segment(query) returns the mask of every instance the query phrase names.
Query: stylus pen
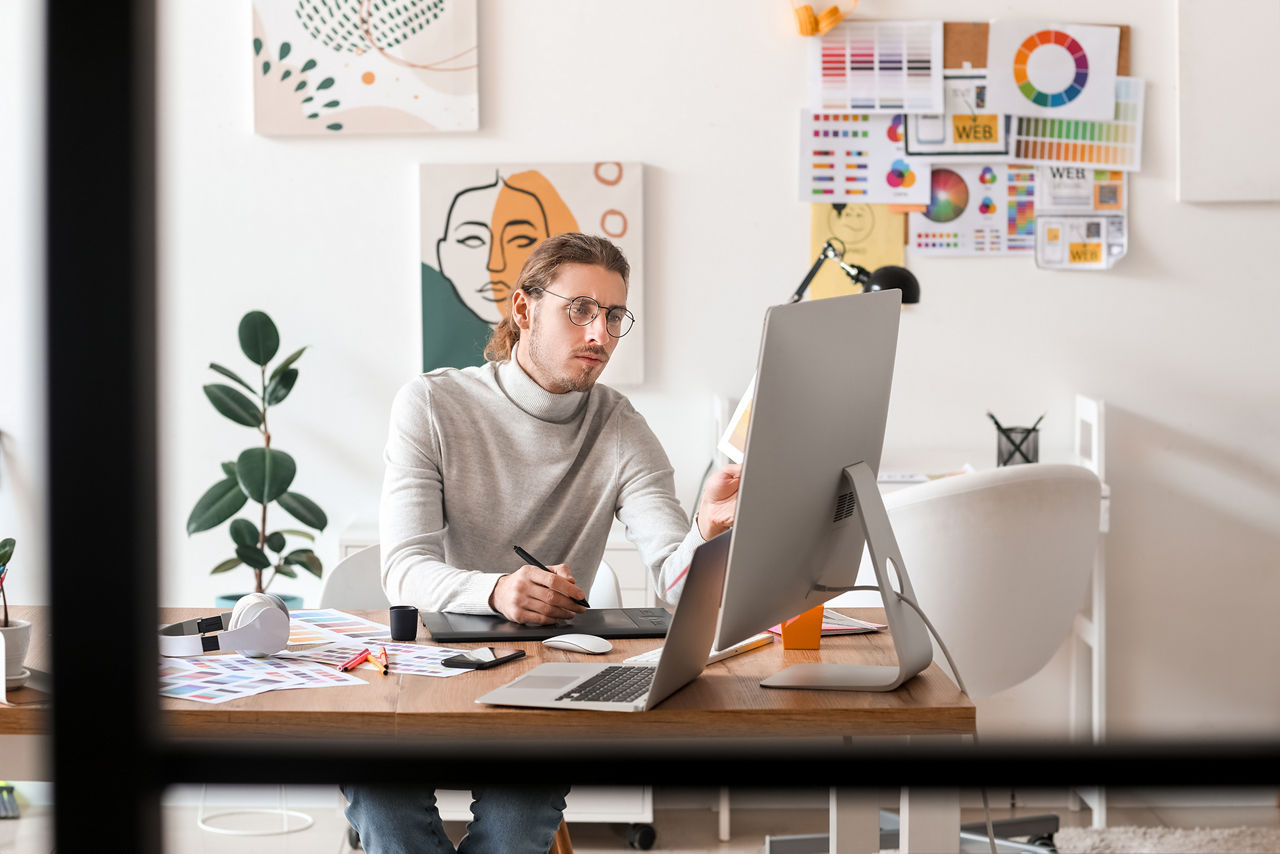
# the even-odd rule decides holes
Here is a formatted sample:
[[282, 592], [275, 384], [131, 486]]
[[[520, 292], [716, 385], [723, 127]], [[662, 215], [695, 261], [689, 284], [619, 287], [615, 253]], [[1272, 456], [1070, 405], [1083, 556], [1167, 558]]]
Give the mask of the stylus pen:
[[[513, 548], [518, 555], [529, 564], [537, 567], [547, 572], [552, 572], [549, 568], [535, 558], [516, 544]], [[589, 603], [584, 599], [574, 599], [576, 603], [589, 608]]]

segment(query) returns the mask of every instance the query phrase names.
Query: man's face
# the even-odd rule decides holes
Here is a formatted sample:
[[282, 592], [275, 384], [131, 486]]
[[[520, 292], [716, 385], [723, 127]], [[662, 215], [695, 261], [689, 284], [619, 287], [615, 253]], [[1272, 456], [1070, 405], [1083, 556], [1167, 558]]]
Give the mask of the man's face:
[[[554, 393], [589, 390], [596, 382], [620, 340], [609, 335], [606, 330], [606, 312], [613, 307], [626, 307], [627, 290], [621, 276], [602, 267], [582, 264], [569, 264], [561, 267], [549, 290], [530, 299], [518, 291], [513, 306], [515, 319], [521, 330], [521, 344], [517, 351], [520, 364], [541, 387]], [[602, 306], [596, 318], [586, 326], [576, 326], [569, 318], [569, 302], [558, 297], [574, 298], [580, 296], [592, 297]]]

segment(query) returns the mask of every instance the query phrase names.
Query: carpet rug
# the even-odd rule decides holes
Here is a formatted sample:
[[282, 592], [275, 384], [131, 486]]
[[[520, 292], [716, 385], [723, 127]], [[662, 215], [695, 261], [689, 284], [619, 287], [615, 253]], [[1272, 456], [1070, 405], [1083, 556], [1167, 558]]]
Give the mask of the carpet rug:
[[1280, 829], [1274, 828], [1242, 827], [1221, 829], [1152, 827], [1067, 828], [1059, 829], [1055, 836], [1055, 843], [1060, 854], [1280, 854]]

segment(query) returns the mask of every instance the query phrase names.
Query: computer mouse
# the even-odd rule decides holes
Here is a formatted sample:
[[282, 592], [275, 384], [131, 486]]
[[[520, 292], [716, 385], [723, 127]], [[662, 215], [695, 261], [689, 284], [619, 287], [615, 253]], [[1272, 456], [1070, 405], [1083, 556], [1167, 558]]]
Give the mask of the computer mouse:
[[542, 644], [547, 647], [580, 653], [595, 654], [602, 654], [612, 649], [612, 642], [597, 636], [585, 634], [570, 633], [554, 636], [543, 640]]

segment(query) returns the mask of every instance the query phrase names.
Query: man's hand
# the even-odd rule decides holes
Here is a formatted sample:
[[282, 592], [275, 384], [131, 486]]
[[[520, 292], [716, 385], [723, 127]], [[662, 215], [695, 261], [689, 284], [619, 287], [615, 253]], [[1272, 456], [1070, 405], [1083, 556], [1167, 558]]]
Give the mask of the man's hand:
[[736, 505], [741, 473], [741, 465], [729, 464], [712, 474], [705, 485], [700, 501], [697, 513], [699, 531], [704, 540], [709, 540], [732, 527], [736, 513]]
[[490, 606], [509, 620], [520, 623], [542, 625], [568, 619], [584, 611], [585, 607], [576, 603], [574, 599], [585, 599], [586, 593], [576, 585], [567, 565], [550, 565], [551, 573], [527, 564], [512, 574], [502, 576], [495, 585], [490, 598]]

